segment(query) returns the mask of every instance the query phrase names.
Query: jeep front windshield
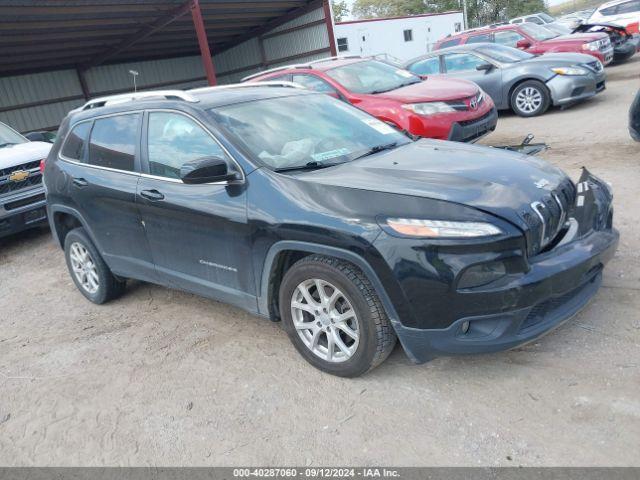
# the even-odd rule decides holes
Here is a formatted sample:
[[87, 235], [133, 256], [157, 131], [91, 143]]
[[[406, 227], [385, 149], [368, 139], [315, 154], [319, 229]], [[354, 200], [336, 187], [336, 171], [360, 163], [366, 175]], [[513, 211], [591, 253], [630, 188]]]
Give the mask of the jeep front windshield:
[[11, 145], [24, 143], [28, 140], [4, 124], [0, 123], [0, 148]]
[[409, 71], [375, 60], [369, 60], [349, 64], [327, 70], [326, 74], [352, 92], [363, 94], [373, 94], [387, 92], [409, 85], [422, 82], [420, 78]]
[[320, 168], [353, 160], [368, 153], [396, 147], [410, 142], [409, 138], [387, 124], [349, 105], [323, 94], [307, 94], [264, 99], [218, 107], [210, 111], [220, 126], [226, 130], [254, 156], [267, 166], [275, 170], [289, 170], [299, 168]]

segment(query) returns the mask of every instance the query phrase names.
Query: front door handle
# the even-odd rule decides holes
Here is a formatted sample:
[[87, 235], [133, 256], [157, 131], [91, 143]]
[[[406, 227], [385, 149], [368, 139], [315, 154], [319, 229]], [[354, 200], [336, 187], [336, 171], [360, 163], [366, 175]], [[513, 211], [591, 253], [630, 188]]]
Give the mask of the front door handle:
[[74, 177], [73, 180], [73, 184], [76, 186], [81, 188], [89, 185], [89, 183], [86, 179], [79, 177]]
[[141, 196], [149, 200], [154, 201], [159, 201], [164, 199], [164, 195], [160, 192], [154, 189], [150, 190], [142, 190], [140, 193]]

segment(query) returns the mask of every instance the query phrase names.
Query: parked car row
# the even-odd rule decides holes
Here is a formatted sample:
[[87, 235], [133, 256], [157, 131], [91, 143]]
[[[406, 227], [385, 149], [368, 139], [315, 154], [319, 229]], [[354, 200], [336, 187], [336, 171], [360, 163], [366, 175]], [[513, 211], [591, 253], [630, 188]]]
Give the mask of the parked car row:
[[[619, 235], [613, 224], [612, 194], [608, 185], [585, 170], [576, 186], [565, 173], [539, 159], [489, 147], [415, 138], [367, 113], [362, 105], [395, 105], [401, 117], [420, 124], [417, 112], [465, 114], [481, 92], [473, 83], [460, 80], [466, 96], [456, 98], [443, 81], [434, 83], [449, 100], [434, 102], [426, 82], [407, 72], [363, 59], [333, 59], [292, 71], [279, 71], [286, 81], [254, 82], [188, 91], [144, 92], [92, 100], [65, 117], [44, 169], [48, 216], [53, 235], [63, 250], [72, 281], [88, 300], [100, 305], [123, 294], [129, 278], [181, 289], [228, 303], [281, 323], [296, 349], [312, 365], [330, 374], [351, 377], [363, 374], [386, 360], [398, 338], [410, 360], [420, 363], [438, 356], [499, 351], [536, 339], [578, 312], [599, 289], [603, 268], [616, 252]], [[321, 80], [335, 89], [328, 95], [288, 82], [292, 74], [321, 71], [308, 79]], [[490, 98], [482, 96], [483, 108], [494, 111]]]

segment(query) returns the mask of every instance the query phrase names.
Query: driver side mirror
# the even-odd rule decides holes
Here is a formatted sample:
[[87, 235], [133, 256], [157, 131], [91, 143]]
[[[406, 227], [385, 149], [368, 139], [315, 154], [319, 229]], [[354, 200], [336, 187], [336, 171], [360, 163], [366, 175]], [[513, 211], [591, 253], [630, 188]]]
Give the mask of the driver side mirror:
[[477, 65], [476, 70], [481, 71], [488, 72], [494, 68], [494, 66], [490, 63], [482, 63], [484, 64]]
[[180, 177], [183, 183], [188, 184], [200, 184], [234, 180], [238, 178], [237, 173], [229, 171], [229, 163], [224, 159], [217, 156], [211, 156], [209, 157], [203, 157], [183, 164], [180, 170]]
[[516, 44], [516, 48], [521, 49], [526, 49], [530, 47], [531, 45], [531, 44], [528, 40], [524, 39], [520, 39], [522, 40], [518, 40]]

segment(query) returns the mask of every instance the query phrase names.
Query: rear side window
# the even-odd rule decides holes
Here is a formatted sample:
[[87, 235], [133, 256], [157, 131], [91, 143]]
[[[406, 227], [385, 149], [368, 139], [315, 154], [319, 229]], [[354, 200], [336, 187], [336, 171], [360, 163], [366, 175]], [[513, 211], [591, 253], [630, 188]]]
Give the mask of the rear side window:
[[140, 114], [127, 114], [103, 118], [95, 120], [90, 139], [88, 164], [126, 171], [135, 171], [135, 155], [141, 116]]
[[440, 58], [437, 56], [433, 57], [419, 61], [410, 65], [409, 70], [414, 73], [419, 75], [423, 75], [436, 74], [440, 73]]
[[491, 42], [491, 35], [492, 34], [489, 33], [485, 34], [481, 34], [469, 37], [466, 43], [468, 44], [477, 43], [482, 43]]
[[599, 12], [602, 15], [608, 16], [610, 15], [614, 15], [617, 13], [618, 7], [619, 6], [615, 5], [614, 6], [601, 9]]
[[86, 147], [86, 143], [91, 127], [91, 122], [84, 122], [75, 126], [68, 135], [61, 153], [63, 157], [73, 160], [79, 161], [83, 160]]
[[440, 44], [439, 49], [442, 49], [450, 47], [459, 45], [461, 40], [460, 38], [456, 38], [449, 40], [445, 41]]
[[531, 16], [526, 18], [526, 22], [533, 23], [540, 25], [544, 24], [544, 22], [539, 18], [535, 16]]
[[149, 172], [153, 175], [176, 179], [180, 178], [180, 169], [183, 164], [200, 158], [214, 156], [222, 158], [227, 158], [222, 148], [198, 123], [182, 114], [167, 112], [151, 112], [149, 116], [148, 129], [148, 154]]

